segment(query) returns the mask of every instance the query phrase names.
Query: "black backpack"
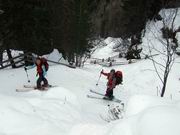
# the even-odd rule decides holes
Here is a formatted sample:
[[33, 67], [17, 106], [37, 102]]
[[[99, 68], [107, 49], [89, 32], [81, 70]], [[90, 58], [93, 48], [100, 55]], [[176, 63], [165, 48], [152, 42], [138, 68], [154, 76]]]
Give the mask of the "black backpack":
[[116, 79], [116, 85], [118, 85], [122, 83], [123, 81], [123, 75], [121, 71], [116, 71], [115, 75]]

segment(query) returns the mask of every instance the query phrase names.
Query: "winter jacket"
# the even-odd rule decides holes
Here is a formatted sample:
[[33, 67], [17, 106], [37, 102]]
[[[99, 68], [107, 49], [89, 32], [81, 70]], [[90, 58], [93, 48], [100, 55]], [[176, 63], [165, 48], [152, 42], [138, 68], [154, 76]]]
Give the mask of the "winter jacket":
[[37, 72], [39, 75], [40, 77], [41, 75], [45, 76], [46, 74], [45, 66], [42, 64], [42, 61], [40, 65], [37, 65], [36, 63], [37, 68]]
[[116, 80], [115, 76], [112, 76], [111, 78], [110, 73], [106, 73], [102, 72], [102, 73], [105, 77], [106, 75], [108, 80], [107, 85], [108, 89], [112, 89], [115, 88], [116, 84]]
[[29, 66], [28, 65], [27, 70], [37, 67], [37, 73], [39, 76], [43, 76], [41, 75], [46, 76], [47, 72], [45, 68], [45, 64], [44, 66], [42, 63], [39, 65], [35, 64], [31, 66]]

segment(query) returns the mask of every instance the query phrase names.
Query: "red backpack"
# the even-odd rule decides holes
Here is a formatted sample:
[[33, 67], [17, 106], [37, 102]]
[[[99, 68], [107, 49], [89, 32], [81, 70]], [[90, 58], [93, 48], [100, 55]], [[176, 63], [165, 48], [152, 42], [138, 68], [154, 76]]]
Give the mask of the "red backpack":
[[115, 75], [116, 79], [116, 85], [118, 85], [122, 83], [123, 81], [123, 75], [121, 71], [116, 71]]

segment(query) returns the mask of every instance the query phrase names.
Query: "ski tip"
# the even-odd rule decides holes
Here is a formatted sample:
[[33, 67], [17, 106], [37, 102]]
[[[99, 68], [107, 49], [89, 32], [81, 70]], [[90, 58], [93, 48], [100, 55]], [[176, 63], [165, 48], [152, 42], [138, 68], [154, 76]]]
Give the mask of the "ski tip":
[[48, 88], [51, 88], [58, 87], [58, 85], [48, 85]]

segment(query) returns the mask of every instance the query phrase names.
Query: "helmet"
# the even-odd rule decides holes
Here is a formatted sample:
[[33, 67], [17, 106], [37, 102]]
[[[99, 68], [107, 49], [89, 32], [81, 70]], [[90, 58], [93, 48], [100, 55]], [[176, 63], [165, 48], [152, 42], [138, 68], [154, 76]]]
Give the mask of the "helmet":
[[115, 69], [111, 69], [110, 73], [115, 73]]

